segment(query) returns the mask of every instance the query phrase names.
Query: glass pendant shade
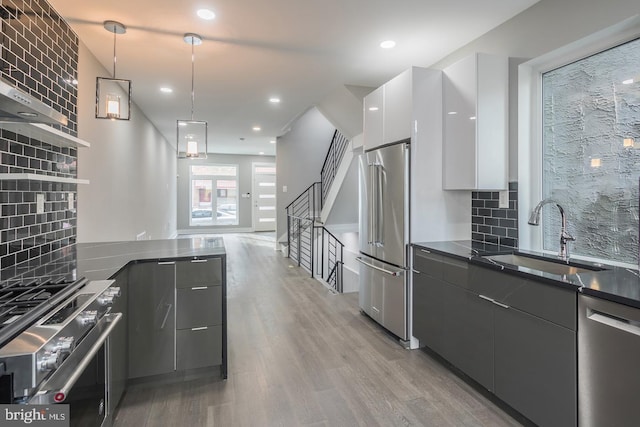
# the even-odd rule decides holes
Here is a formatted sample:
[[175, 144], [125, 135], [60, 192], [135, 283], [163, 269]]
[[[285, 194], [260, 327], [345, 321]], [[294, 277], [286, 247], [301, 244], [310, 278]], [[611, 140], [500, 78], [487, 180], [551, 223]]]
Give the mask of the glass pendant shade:
[[97, 77], [96, 86], [96, 118], [118, 120], [130, 120], [131, 91], [131, 81], [129, 80], [107, 78], [101, 77]]
[[178, 158], [199, 159], [207, 159], [207, 122], [203, 121], [185, 120], [177, 120], [177, 150]]

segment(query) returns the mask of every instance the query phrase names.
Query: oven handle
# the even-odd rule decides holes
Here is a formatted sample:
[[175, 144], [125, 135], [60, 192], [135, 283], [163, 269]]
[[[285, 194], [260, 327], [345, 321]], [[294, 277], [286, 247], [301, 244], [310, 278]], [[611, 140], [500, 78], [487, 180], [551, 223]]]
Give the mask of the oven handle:
[[86, 368], [100, 349], [107, 339], [112, 331], [118, 324], [122, 317], [122, 313], [112, 313], [104, 316], [102, 320], [109, 322], [109, 324], [90, 348], [63, 385], [52, 389], [46, 389], [46, 382], [34, 397], [29, 400], [29, 404], [43, 404], [62, 403], [66, 398], [69, 392], [83, 373]]

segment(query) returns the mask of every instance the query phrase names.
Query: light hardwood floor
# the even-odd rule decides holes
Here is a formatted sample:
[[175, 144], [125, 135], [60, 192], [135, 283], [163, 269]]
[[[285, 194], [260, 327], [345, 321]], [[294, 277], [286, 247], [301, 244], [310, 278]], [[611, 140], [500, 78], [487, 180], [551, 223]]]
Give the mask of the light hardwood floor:
[[273, 242], [251, 234], [224, 235], [228, 259], [228, 331], [229, 375], [226, 381], [211, 377], [163, 385], [136, 385], [128, 388], [114, 422], [116, 427], [169, 426], [489, 426], [516, 426], [520, 424], [422, 350], [406, 350], [358, 310], [357, 294], [334, 295], [274, 249]]

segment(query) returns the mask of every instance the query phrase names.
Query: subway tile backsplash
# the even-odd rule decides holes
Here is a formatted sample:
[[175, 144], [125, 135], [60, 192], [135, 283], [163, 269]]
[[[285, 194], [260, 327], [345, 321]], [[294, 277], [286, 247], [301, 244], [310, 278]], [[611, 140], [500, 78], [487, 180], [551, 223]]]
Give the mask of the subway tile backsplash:
[[[1, 78], [14, 85], [62, 113], [69, 119], [68, 127], [54, 126], [60, 130], [77, 137], [77, 88], [71, 82], [77, 75], [78, 49], [78, 37], [45, 0], [1, 0], [0, 11], [3, 25], [0, 56]], [[37, 259], [45, 259], [58, 250], [65, 250], [76, 242], [76, 219], [75, 200], [77, 196], [77, 184], [52, 182], [45, 180], [0, 180], [0, 265], [4, 272], [12, 266], [17, 272], [26, 261]], [[25, 173], [66, 178], [77, 178], [77, 150], [73, 148], [61, 148], [5, 130], [0, 130], [0, 174], [15, 173]], [[44, 213], [37, 213], [37, 195], [42, 193], [44, 200]], [[69, 197], [74, 199], [73, 207], [69, 206]]]
[[483, 191], [476, 191], [472, 192], [472, 241], [496, 244], [517, 248], [518, 246], [518, 230], [517, 193], [518, 185], [516, 181], [509, 183], [509, 208], [499, 208], [499, 192]]
[[0, 57], [1, 77], [6, 81], [17, 86], [21, 89], [67, 116], [69, 120], [68, 127], [56, 127], [77, 137], [77, 88], [72, 82], [77, 78], [78, 60], [78, 37], [69, 26], [45, 0], [2, 0], [0, 7], [0, 14], [2, 18], [2, 32]]

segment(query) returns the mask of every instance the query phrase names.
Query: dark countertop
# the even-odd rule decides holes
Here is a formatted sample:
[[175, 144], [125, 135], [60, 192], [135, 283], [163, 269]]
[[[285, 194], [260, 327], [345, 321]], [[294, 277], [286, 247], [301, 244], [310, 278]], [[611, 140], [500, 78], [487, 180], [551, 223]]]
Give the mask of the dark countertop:
[[193, 237], [174, 239], [112, 242], [79, 243], [26, 263], [0, 270], [0, 286], [10, 281], [42, 277], [57, 277], [76, 278], [85, 277], [90, 280], [99, 280], [111, 278], [120, 270], [131, 262], [188, 259], [222, 256], [226, 255], [223, 239], [219, 237]]
[[518, 250], [510, 247], [467, 241], [446, 241], [442, 242], [423, 242], [413, 243], [412, 246], [428, 250], [443, 255], [465, 260], [477, 265], [536, 280], [585, 294], [631, 306], [640, 309], [640, 275], [637, 270], [578, 260], [570, 260], [582, 265], [606, 268], [601, 271], [592, 271], [566, 275], [559, 275], [507, 264], [501, 265], [494, 264], [482, 257], [483, 255], [506, 254], [518, 252], [541, 258], [557, 259], [549, 255], [531, 251]]

